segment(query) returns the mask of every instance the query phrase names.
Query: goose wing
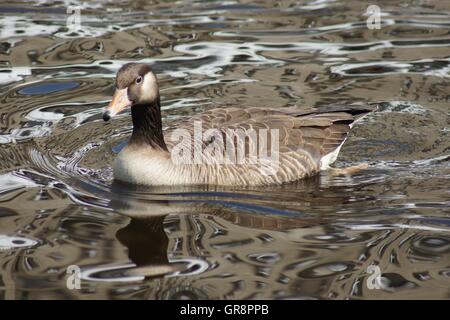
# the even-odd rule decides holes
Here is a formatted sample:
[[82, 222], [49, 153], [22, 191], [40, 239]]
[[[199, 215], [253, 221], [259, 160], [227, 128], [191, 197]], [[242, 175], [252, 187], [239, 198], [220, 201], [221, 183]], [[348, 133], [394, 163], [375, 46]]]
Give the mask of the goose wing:
[[[269, 132], [274, 130], [278, 132], [279, 151], [281, 154], [301, 150], [306, 153], [317, 163], [325, 156], [337, 150], [346, 139], [353, 123], [360, 118], [376, 108], [366, 105], [331, 105], [326, 107], [308, 108], [301, 109], [297, 107], [275, 109], [254, 107], [246, 108], [239, 108], [233, 107], [212, 109], [187, 119], [179, 121], [166, 129], [164, 135], [169, 150], [180, 143], [179, 134], [173, 134], [183, 132], [194, 138], [190, 140], [191, 144], [196, 140], [201, 139], [197, 146], [205, 148], [212, 142], [207, 130], [214, 129], [222, 134], [225, 144], [227, 137], [227, 130], [239, 130], [247, 134], [252, 131], [259, 132], [262, 128]], [[234, 139], [230, 143], [239, 144], [238, 140]], [[246, 146], [248, 146], [248, 140], [245, 140]]]

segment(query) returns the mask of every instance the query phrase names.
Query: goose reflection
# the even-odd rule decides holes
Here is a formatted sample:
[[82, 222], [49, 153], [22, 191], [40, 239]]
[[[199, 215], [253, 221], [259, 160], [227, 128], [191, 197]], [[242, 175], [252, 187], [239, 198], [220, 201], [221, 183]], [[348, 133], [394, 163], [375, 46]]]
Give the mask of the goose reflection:
[[165, 215], [145, 218], [132, 218], [127, 226], [121, 229], [116, 233], [116, 237], [122, 244], [128, 248], [128, 257], [136, 266], [126, 273], [131, 276], [142, 276], [146, 277], [159, 276], [180, 270], [182, 267], [175, 263], [170, 264], [167, 256], [168, 244], [169, 241], [163, 227]]
[[[152, 189], [150, 194], [149, 188], [118, 182], [114, 182], [111, 189], [112, 193], [108, 206], [117, 212], [131, 218], [130, 222], [123, 228], [117, 231], [116, 237], [128, 250], [128, 256], [134, 266], [126, 271], [128, 276], [152, 277], [167, 275], [189, 274], [195, 269], [197, 274], [200, 269], [206, 270], [208, 266], [199, 253], [194, 250], [190, 252], [189, 259], [168, 259], [169, 241], [164, 227], [166, 216], [175, 215], [181, 219], [190, 219], [194, 215], [202, 215], [218, 217], [240, 226], [253, 229], [282, 231], [293, 228], [302, 228], [313, 224], [318, 225], [318, 220], [305, 217], [300, 213], [254, 206], [246, 206], [241, 203], [242, 207], [238, 208], [240, 213], [234, 205], [227, 206], [223, 198], [224, 192], [208, 186], [194, 189], [190, 187], [174, 189], [170, 187]], [[156, 194], [174, 198], [170, 200], [153, 199], [150, 195]], [[212, 198], [199, 200], [191, 199], [208, 195], [216, 195]], [[267, 213], [254, 213], [255, 209], [267, 210]], [[242, 208], [249, 211], [242, 213]]]

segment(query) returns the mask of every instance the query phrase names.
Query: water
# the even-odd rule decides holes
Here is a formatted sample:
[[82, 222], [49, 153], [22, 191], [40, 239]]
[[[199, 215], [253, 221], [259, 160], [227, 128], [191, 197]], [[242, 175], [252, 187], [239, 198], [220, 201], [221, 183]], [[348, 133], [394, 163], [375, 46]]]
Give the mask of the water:
[[[371, 1], [259, 1], [252, 4], [246, 1], [184, 1], [153, 3], [118, 1], [95, 1], [83, 5], [82, 30], [73, 33], [66, 28], [66, 1], [16, 1], [0, 4], [0, 299], [82, 299], [271, 298], [281, 299], [304, 298], [341, 299], [450, 298], [450, 119], [449, 106], [450, 68], [449, 1], [376, 1], [382, 11], [381, 30], [368, 30], [364, 14]], [[140, 61], [151, 63], [159, 74], [165, 123], [218, 106], [255, 106], [278, 107], [323, 105], [336, 102], [380, 102], [380, 110], [355, 126], [336, 164], [341, 166], [367, 162], [371, 168], [350, 176], [334, 177], [326, 173], [298, 183], [267, 188], [180, 187], [176, 188], [144, 188], [112, 183], [111, 161], [129, 137], [132, 122], [128, 113], [107, 124], [101, 120], [101, 110], [112, 97], [114, 75], [123, 62]], [[81, 270], [81, 290], [68, 290], [66, 268], [76, 264]]]

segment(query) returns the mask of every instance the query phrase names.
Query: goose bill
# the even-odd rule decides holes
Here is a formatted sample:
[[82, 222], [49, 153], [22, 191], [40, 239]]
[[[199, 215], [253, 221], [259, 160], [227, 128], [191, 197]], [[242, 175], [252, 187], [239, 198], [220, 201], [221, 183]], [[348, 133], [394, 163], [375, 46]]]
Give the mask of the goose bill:
[[132, 102], [129, 100], [127, 92], [127, 88], [123, 88], [125, 89], [117, 89], [114, 94], [113, 98], [108, 107], [106, 107], [103, 113], [103, 117], [104, 121], [107, 121], [114, 116], [126, 108], [131, 106]]

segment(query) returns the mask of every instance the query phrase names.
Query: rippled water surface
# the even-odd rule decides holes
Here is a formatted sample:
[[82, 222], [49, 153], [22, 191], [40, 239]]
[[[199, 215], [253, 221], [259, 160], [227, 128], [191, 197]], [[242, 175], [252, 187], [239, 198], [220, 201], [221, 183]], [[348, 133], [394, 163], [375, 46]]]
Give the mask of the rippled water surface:
[[[450, 298], [450, 32], [450, 1], [375, 1], [382, 9], [381, 30], [366, 28], [366, 9], [373, 1], [316, 0], [312, 1], [96, 1], [82, 2], [36, 0], [2, 2], [0, 12], [0, 299], [81, 299], [314, 298], [337, 299]], [[131, 134], [131, 118], [126, 113], [109, 123], [101, 121], [101, 110], [111, 98], [115, 73], [122, 64], [131, 61], [149, 62], [159, 75], [165, 124], [217, 106], [258, 106], [277, 107], [323, 105], [336, 102], [379, 102], [379, 110], [355, 126], [335, 165], [340, 166], [368, 162], [370, 168], [350, 176], [332, 176], [327, 173], [294, 184], [264, 188], [140, 188], [112, 183], [111, 162]], [[82, 4], [82, 29], [75, 33], [66, 28], [66, 8], [69, 3]], [[72, 264], [81, 267], [81, 290], [68, 290], [66, 268]]]

